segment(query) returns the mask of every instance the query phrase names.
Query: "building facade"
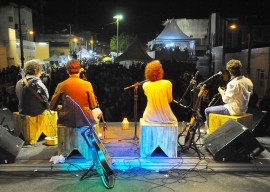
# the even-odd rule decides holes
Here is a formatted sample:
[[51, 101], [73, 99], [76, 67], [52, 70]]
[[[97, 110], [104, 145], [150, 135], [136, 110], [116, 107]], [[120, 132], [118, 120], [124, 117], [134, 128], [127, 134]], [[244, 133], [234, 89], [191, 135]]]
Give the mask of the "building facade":
[[[2, 69], [14, 65], [19, 66], [23, 62], [39, 57], [39, 59], [49, 58], [48, 51], [43, 51], [45, 50], [49, 50], [49, 44], [45, 42], [39, 43], [34, 42], [33, 28], [32, 15], [32, 11], [30, 8], [23, 6], [19, 6], [15, 4], [11, 3], [8, 5], [0, 7], [0, 62], [1, 60], [0, 67]], [[37, 54], [37, 50], [43, 50], [42, 52], [38, 53]]]

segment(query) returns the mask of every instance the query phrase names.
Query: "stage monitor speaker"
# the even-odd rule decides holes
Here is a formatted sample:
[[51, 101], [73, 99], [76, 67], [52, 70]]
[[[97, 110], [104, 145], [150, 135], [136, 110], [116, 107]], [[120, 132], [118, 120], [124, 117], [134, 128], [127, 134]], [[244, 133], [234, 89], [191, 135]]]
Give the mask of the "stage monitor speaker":
[[266, 136], [267, 134], [267, 129], [269, 124], [269, 120], [266, 116], [267, 112], [266, 111], [262, 111], [258, 109], [254, 108], [248, 108], [247, 113], [249, 113], [253, 114], [253, 123], [250, 129], [256, 138], [257, 137], [262, 136]]
[[0, 125], [1, 125], [7, 129], [7, 130], [11, 131], [15, 130], [14, 129], [13, 113], [7, 108], [0, 108]]
[[24, 145], [24, 141], [8, 132], [3, 126], [0, 126], [0, 164], [9, 163], [14, 163], [16, 158], [20, 151], [23, 145]]
[[217, 129], [211, 134], [204, 139], [204, 143], [209, 152], [211, 153], [216, 161], [244, 162], [247, 162], [261, 153], [264, 149], [257, 140], [254, 136], [250, 130], [243, 125], [231, 119]]

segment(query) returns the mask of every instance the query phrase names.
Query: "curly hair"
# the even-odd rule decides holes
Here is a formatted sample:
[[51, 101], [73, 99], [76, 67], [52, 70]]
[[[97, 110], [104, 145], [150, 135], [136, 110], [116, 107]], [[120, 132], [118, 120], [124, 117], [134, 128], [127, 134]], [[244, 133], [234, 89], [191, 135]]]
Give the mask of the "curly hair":
[[164, 69], [163, 71], [162, 64], [157, 60], [155, 60], [151, 62], [146, 65], [145, 70], [145, 79], [151, 81], [157, 81], [163, 79], [164, 73]]
[[236, 60], [232, 59], [233, 60], [228, 61], [226, 65], [226, 70], [228, 70], [230, 74], [234, 76], [238, 76], [242, 75], [242, 65], [240, 60]]
[[24, 67], [24, 71], [26, 75], [37, 75], [39, 72], [43, 72], [44, 70], [41, 64], [34, 60], [29, 60], [31, 61], [26, 62]]

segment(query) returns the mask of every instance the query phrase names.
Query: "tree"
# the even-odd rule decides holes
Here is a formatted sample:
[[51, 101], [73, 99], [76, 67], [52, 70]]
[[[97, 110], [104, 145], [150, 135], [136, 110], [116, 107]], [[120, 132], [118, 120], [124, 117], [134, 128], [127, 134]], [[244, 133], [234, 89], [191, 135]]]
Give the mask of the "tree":
[[[130, 35], [126, 35], [125, 33], [121, 33], [118, 38], [118, 44], [119, 52], [122, 52], [127, 49], [128, 46], [132, 43], [135, 38], [134, 36]], [[110, 41], [110, 48], [111, 50], [116, 52], [117, 50], [117, 36], [113, 36]]]

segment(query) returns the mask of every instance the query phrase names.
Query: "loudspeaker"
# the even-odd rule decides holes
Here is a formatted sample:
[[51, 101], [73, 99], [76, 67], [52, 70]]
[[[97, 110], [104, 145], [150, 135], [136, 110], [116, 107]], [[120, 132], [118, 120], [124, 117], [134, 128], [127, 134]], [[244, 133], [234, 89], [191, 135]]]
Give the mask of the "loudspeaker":
[[0, 125], [1, 125], [7, 129], [7, 130], [11, 131], [15, 130], [14, 129], [13, 113], [7, 108], [0, 108]]
[[204, 143], [209, 152], [211, 153], [216, 161], [247, 162], [261, 153], [264, 149], [257, 140], [254, 136], [250, 130], [243, 125], [231, 119], [217, 129], [211, 134], [204, 139]]
[[2, 126], [0, 126], [0, 162], [1, 164], [6, 163], [11, 163], [15, 162], [15, 160], [23, 145], [24, 145], [24, 141], [17, 137], [11, 134]]

